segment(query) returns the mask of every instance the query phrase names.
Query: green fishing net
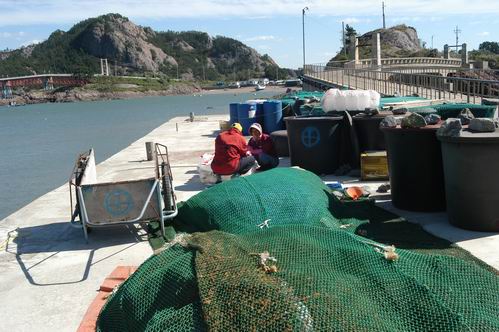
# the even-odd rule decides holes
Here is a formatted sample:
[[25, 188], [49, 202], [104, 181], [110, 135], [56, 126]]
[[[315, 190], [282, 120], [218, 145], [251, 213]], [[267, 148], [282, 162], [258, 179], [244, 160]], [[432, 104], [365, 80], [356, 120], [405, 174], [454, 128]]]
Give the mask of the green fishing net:
[[359, 229], [370, 229], [369, 211], [364, 204], [340, 204], [318, 177], [307, 171], [290, 168], [281, 168], [219, 184], [198, 194], [181, 206], [175, 226], [178, 232], [174, 240], [163, 247], [163, 251], [144, 262], [136, 272], [112, 294], [100, 315], [97, 324], [97, 331], [403, 331], [499, 331], [499, 280], [495, 273], [472, 262], [446, 255], [429, 254], [389, 246], [357, 234]]

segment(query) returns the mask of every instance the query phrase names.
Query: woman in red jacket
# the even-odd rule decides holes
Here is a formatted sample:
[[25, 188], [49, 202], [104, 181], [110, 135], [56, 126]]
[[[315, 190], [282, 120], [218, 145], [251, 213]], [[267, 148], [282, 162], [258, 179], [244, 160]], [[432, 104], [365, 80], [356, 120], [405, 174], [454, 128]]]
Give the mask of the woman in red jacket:
[[253, 123], [250, 127], [249, 131], [252, 137], [248, 143], [248, 148], [251, 153], [255, 158], [260, 166], [259, 171], [267, 170], [278, 166], [279, 160], [272, 138], [268, 135], [263, 133], [261, 125], [258, 123]]
[[246, 141], [242, 135], [242, 126], [238, 123], [234, 123], [231, 129], [220, 133], [215, 140], [215, 155], [211, 165], [213, 172], [218, 175], [246, 174], [256, 163], [255, 158], [248, 153]]

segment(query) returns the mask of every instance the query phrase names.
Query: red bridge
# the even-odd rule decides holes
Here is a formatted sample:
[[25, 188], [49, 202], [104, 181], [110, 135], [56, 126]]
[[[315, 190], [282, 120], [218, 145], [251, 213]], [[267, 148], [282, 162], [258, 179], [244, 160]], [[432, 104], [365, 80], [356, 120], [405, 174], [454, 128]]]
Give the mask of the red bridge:
[[54, 88], [54, 86], [82, 86], [89, 82], [88, 80], [76, 77], [71, 74], [43, 74], [41, 75], [36, 75], [16, 77], [0, 78], [0, 89], [2, 93], [2, 97], [7, 98], [11, 96], [13, 88], [22, 87], [41, 87], [46, 90], [50, 90]]

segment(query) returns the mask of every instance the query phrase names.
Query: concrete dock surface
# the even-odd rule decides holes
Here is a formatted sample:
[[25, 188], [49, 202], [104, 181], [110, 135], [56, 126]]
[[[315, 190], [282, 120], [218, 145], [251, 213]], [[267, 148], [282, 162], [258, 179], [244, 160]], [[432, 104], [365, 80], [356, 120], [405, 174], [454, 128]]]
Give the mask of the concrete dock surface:
[[[82, 230], [70, 225], [69, 185], [65, 184], [37, 199], [0, 222], [0, 306], [2, 331], [75, 331], [104, 278], [118, 265], [139, 265], [152, 254], [145, 231], [139, 226], [124, 226], [94, 229], [89, 235], [89, 243], [85, 242]], [[154, 176], [154, 163], [146, 160], [145, 142], [153, 141], [168, 146], [175, 188], [178, 201], [186, 200], [206, 187], [198, 179], [196, 167], [201, 154], [214, 151], [214, 140], [219, 130], [219, 120], [227, 120], [227, 115], [205, 117], [196, 122], [187, 122], [186, 118], [174, 118], [97, 166], [97, 177], [99, 182], [139, 179]], [[499, 234], [468, 231], [456, 228], [449, 224], [445, 213], [412, 213], [394, 208], [391, 204], [389, 195], [379, 196], [379, 205], [413, 222], [419, 223], [432, 234], [452, 241], [493, 267], [499, 270]], [[349, 185], [368, 185], [373, 193], [382, 182], [364, 182], [348, 177], [325, 176], [324, 181], [343, 181]], [[280, 167], [289, 167], [289, 158], [282, 158]]]

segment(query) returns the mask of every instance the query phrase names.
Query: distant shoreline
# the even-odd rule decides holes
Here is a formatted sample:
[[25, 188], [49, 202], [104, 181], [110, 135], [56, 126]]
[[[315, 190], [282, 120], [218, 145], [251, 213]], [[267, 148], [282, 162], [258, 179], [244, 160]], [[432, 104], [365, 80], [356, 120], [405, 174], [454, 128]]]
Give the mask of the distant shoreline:
[[[17, 95], [9, 99], [0, 99], [0, 106], [8, 106], [10, 102], [14, 102], [19, 106], [30, 104], [51, 103], [59, 103], [85, 101], [97, 101], [123, 99], [139, 98], [153, 96], [167, 96], [190, 95], [229, 94], [238, 94], [256, 92], [254, 87], [244, 87], [236, 89], [203, 89], [194, 84], [183, 84], [181, 85], [172, 85], [170, 89], [164, 90], [136, 91], [132, 90], [126, 91], [102, 92], [95, 90], [76, 88], [61, 92], [56, 92], [39, 90], [28, 92], [21, 96]], [[268, 86], [264, 91], [275, 91], [276, 94], [284, 93], [287, 88], [274, 86]]]

